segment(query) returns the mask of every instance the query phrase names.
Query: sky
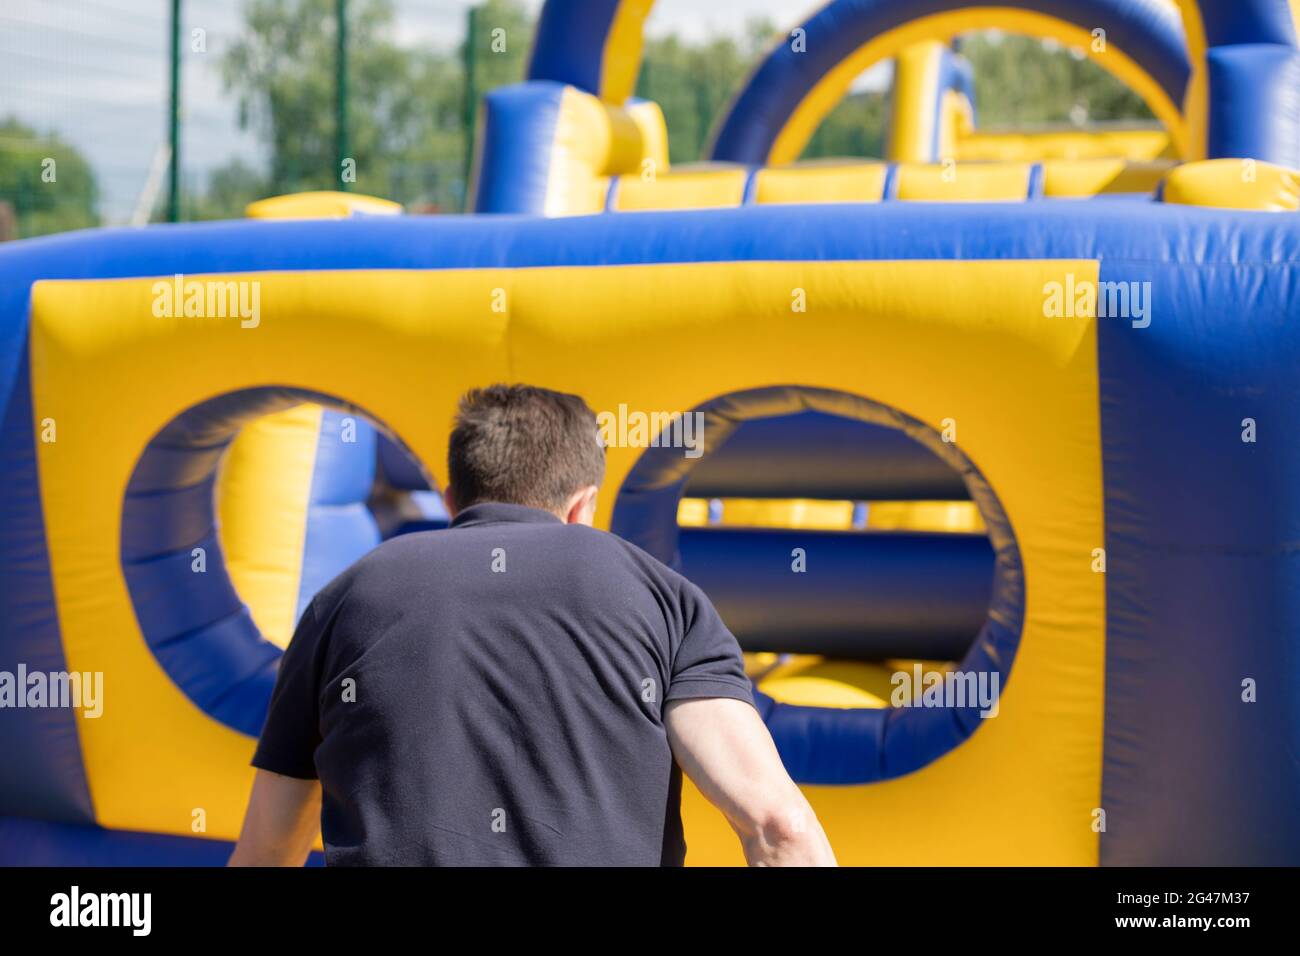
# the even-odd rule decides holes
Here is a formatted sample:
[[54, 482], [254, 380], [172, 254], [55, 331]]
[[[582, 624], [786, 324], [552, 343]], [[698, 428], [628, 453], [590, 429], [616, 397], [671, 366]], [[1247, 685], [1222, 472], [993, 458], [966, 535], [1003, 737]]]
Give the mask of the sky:
[[[0, 6], [0, 120], [12, 115], [42, 131], [54, 131], [81, 150], [93, 163], [101, 188], [101, 212], [108, 223], [128, 222], [146, 188], [150, 166], [165, 159], [169, 0], [5, 0]], [[182, 80], [184, 128], [182, 163], [186, 185], [201, 186], [211, 171], [238, 157], [255, 167], [265, 160], [256, 139], [238, 128], [235, 99], [224, 92], [217, 65], [223, 51], [240, 28], [242, 3], [237, 0], [185, 0], [183, 38], [202, 28], [207, 50], [186, 55]], [[695, 40], [722, 33], [755, 17], [765, 17], [781, 28], [790, 28], [823, 4], [820, 0], [658, 0], [646, 27], [651, 36], [675, 32]], [[452, 49], [462, 40], [467, 0], [396, 0], [399, 42]], [[543, 0], [524, 0], [535, 13]]]

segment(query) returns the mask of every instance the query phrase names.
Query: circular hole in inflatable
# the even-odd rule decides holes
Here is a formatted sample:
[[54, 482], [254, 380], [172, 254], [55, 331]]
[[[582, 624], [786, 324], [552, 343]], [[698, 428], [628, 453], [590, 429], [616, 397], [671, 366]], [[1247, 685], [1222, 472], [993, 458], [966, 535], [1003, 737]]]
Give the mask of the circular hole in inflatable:
[[[437, 497], [399, 440], [375, 427], [372, 416], [332, 396], [300, 389], [269, 387], [232, 392], [196, 405], [174, 418], [149, 442], [134, 469], [123, 503], [120, 554], [126, 583], [144, 640], [165, 672], [198, 708], [231, 728], [255, 737], [263, 725], [281, 652], [301, 611], [320, 587], [387, 536], [423, 521], [435, 527], [441, 517]], [[257, 434], [242, 433], [248, 424], [259, 420], [272, 426]]]
[[846, 393], [802, 387], [775, 387], [725, 395], [688, 412], [704, 453], [689, 455], [671, 442], [646, 449], [624, 482], [615, 504], [612, 529], [701, 584], [751, 657], [760, 690], [759, 704], [790, 771], [805, 783], [862, 783], [910, 773], [958, 745], [996, 710], [1018, 644], [1023, 614], [1022, 560], [998, 497], [964, 453], [928, 426], [889, 407]]

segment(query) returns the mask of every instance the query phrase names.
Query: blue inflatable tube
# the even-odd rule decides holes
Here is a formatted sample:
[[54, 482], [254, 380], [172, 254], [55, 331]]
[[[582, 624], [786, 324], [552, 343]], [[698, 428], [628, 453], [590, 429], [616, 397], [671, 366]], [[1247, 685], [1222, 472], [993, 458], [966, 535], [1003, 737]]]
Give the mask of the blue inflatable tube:
[[1244, 158], [1249, 157], [1294, 168], [1300, 166], [1300, 51], [1293, 45], [1255, 43], [1216, 47], [1207, 51], [1206, 61], [1211, 97], [1208, 114], [1207, 150], [1210, 157]]
[[[12, 816], [0, 816], [0, 866], [77, 867], [134, 866], [170, 867], [222, 867], [233, 852], [233, 842], [167, 834], [113, 829]], [[319, 851], [311, 851], [306, 866], [324, 866], [324, 854]]]
[[692, 470], [684, 494], [695, 497], [811, 498], [861, 500], [969, 500], [962, 476], [939, 458], [897, 429], [814, 412], [747, 421], [714, 450], [707, 432], [704, 437], [707, 453]]
[[482, 105], [482, 148], [477, 150], [471, 188], [470, 211], [477, 213], [504, 212], [545, 215], [546, 188], [550, 173], [552, 145], [566, 87], [559, 83], [538, 81], [499, 88], [485, 95]]
[[527, 74], [529, 80], [547, 80], [571, 85], [594, 94], [599, 94], [606, 42], [618, 12], [621, 0], [585, 0], [574, 2], [546, 2], [539, 16]]
[[[683, 574], [704, 589], [745, 650], [805, 653], [866, 660], [917, 658], [927, 660], [962, 660], [988, 616], [994, 571], [994, 552], [986, 536], [976, 534], [815, 532], [803, 530], [682, 529], [679, 544]], [[793, 569], [801, 555], [804, 571]]]
[[[262, 637], [229, 577], [218, 541], [214, 491], [220, 459], [246, 421], [307, 401], [336, 406], [329, 419], [335, 432], [342, 413], [361, 423], [366, 413], [322, 394], [301, 389], [266, 387], [227, 393], [190, 408], [153, 436], [138, 462], [125, 492], [120, 548], [123, 573], [145, 643], [166, 672], [192, 703], [220, 722], [252, 737], [260, 733], [278, 667], [281, 650]], [[325, 463], [313, 477], [303, 574], [316, 589], [350, 561], [379, 543], [379, 533], [371, 516], [356, 499], [366, 493], [374, 474], [374, 429], [369, 426], [358, 432], [367, 446], [351, 467], [341, 467], [340, 448], [326, 446]], [[213, 585], [196, 592], [191, 586], [195, 558], [201, 552]]]

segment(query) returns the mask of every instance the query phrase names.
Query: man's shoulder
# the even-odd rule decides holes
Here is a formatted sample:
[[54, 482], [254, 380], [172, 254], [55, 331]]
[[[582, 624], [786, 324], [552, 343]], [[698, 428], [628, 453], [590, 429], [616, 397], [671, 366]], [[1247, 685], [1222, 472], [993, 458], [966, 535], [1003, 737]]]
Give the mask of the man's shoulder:
[[415, 569], [439, 553], [443, 531], [423, 531], [401, 535], [381, 542], [346, 568], [321, 591], [323, 595], [339, 595], [362, 588], [394, 581], [395, 577]]
[[[637, 545], [613, 533], [582, 525], [507, 525], [510, 531], [521, 530], [535, 542], [543, 538], [550, 562], [568, 565], [581, 573], [591, 572], [605, 578], [615, 575], [636, 579], [648, 587], [676, 596], [694, 588], [686, 578]], [[405, 534], [385, 541], [359, 559], [324, 588], [325, 598], [371, 593], [377, 588], [386, 593], [412, 575], [427, 579], [427, 568], [440, 563], [443, 571], [435, 580], [454, 579], [456, 569], [466, 552], [483, 546], [482, 536], [465, 534], [453, 528]]]
[[581, 540], [584, 547], [591, 556], [606, 563], [605, 568], [610, 571], [621, 569], [641, 577], [652, 583], [675, 592], [690, 586], [686, 578], [639, 546], [614, 533], [585, 526], [570, 525], [566, 528], [577, 540]]
[[360, 558], [352, 567], [356, 570], [364, 570], [375, 567], [405, 562], [416, 556], [440, 550], [450, 538], [446, 529], [406, 533], [383, 541]]
[[401, 535], [382, 542], [352, 563], [317, 592], [310, 604], [311, 611], [322, 623], [346, 606], [395, 606], [397, 600], [407, 600], [414, 594], [430, 596], [441, 587], [444, 575], [429, 572], [446, 558], [446, 552], [441, 550], [444, 531], [426, 531]]

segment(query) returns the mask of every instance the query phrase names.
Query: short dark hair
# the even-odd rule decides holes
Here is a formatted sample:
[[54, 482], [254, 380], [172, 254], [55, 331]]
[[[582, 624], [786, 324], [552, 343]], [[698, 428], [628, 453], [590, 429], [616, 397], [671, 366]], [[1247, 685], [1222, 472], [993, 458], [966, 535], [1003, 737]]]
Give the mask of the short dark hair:
[[481, 502], [504, 502], [558, 512], [577, 489], [602, 482], [606, 458], [594, 412], [581, 397], [534, 386], [500, 384], [470, 390], [461, 399], [450, 440], [448, 456], [448, 479], [457, 511]]

